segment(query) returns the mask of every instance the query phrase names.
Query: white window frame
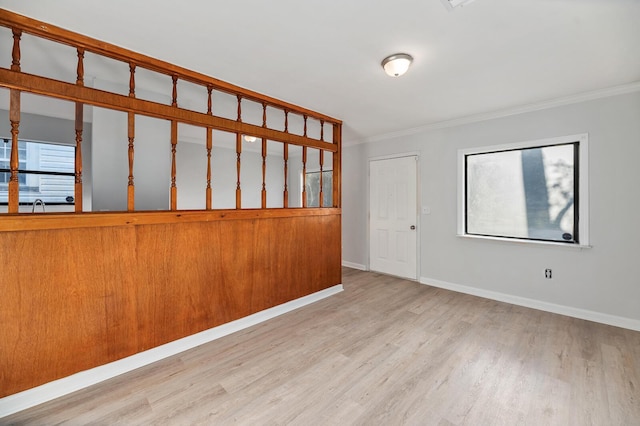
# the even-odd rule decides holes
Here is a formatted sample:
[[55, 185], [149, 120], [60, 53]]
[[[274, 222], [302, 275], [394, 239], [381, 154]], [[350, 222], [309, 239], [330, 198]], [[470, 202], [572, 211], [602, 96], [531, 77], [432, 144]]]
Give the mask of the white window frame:
[[[590, 247], [589, 230], [589, 181], [588, 134], [584, 133], [544, 139], [474, 148], [458, 149], [458, 171], [457, 194], [458, 203], [457, 214], [457, 234], [460, 237], [532, 244], [552, 245], [566, 247], [583, 248]], [[579, 142], [578, 197], [579, 195], [578, 218], [579, 244], [569, 244], [560, 242], [531, 240], [527, 239], [472, 235], [465, 233], [466, 227], [466, 204], [465, 190], [466, 180], [466, 170], [465, 159], [467, 155], [487, 153], [499, 151], [514, 150], [565, 144]]]

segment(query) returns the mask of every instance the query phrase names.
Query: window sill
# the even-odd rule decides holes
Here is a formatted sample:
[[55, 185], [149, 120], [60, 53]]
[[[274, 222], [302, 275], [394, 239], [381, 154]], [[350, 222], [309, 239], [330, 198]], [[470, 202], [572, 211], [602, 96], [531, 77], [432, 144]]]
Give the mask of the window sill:
[[572, 249], [588, 249], [593, 247], [591, 245], [563, 243], [559, 242], [544, 241], [530, 240], [514, 238], [506, 238], [486, 236], [482, 236], [463, 234], [457, 234], [457, 237], [469, 239], [482, 240], [486, 240], [500, 242], [504, 242], [520, 244], [531, 245], [550, 246], [567, 248]]

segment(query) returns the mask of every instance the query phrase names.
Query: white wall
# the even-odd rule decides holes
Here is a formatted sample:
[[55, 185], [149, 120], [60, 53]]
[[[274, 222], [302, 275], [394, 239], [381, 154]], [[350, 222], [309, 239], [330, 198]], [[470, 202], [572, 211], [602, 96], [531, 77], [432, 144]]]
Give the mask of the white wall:
[[[368, 158], [407, 152], [420, 152], [419, 204], [430, 207], [432, 214], [420, 216], [420, 274], [422, 282], [436, 282], [466, 286], [488, 293], [493, 292], [633, 320], [640, 325], [640, 275], [638, 269], [640, 230], [636, 223], [640, 209], [640, 166], [640, 92], [636, 92], [453, 127], [423, 131], [405, 136], [343, 148], [343, 254], [345, 263], [368, 265], [367, 219], [368, 203]], [[469, 239], [456, 237], [457, 149], [547, 138], [579, 133], [589, 133], [590, 236], [592, 248], [586, 249]], [[545, 268], [553, 268], [553, 280], [545, 280], [543, 272]]]

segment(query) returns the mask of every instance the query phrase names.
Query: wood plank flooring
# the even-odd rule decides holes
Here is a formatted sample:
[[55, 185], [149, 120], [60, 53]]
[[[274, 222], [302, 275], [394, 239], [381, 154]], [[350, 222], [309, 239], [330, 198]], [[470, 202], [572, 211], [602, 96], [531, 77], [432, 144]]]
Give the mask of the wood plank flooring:
[[465, 295], [383, 275], [344, 268], [343, 277], [345, 292], [256, 326], [40, 406], [0, 419], [2, 425], [464, 425], [640, 425], [640, 333]]

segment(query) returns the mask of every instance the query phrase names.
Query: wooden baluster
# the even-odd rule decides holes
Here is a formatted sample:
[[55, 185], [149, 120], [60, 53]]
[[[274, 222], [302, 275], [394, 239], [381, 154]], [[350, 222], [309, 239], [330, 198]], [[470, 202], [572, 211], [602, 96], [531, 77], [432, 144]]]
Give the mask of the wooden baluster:
[[130, 71], [129, 92], [129, 97], [135, 98], [135, 76], [136, 64], [132, 62], [131, 61], [129, 65]]
[[8, 187], [8, 213], [19, 213], [19, 180], [18, 176], [19, 160], [18, 149], [19, 151], [19, 142], [18, 138], [20, 119], [20, 100], [21, 92], [13, 89], [10, 92], [10, 108], [9, 117], [11, 125], [11, 132], [12, 138], [10, 158], [10, 179]]
[[323, 141], [324, 141], [324, 120], [322, 119], [321, 118], [320, 123], [321, 128], [320, 131], [321, 131], [320, 136], [320, 140]]
[[20, 72], [21, 70], [20, 60], [21, 60], [20, 44], [21, 34], [22, 36], [22, 31], [18, 29], [12, 29], [13, 37], [12, 60], [11, 70]]
[[212, 210], [212, 198], [211, 175], [212, 175], [211, 170], [212, 143], [212, 128], [207, 127], [206, 132], [207, 171], [206, 196], [206, 210]]
[[[74, 168], [75, 174], [74, 194], [75, 212], [79, 213], [83, 211], [83, 193], [82, 170], [82, 150], [83, 128], [83, 104], [79, 102], [75, 102], [75, 109], [75, 164]], [[78, 59], [77, 66], [77, 77], [76, 84], [79, 86], [84, 86], [84, 65], [83, 61], [85, 52], [83, 48], [77, 48], [77, 55]]]
[[[170, 209], [173, 211], [177, 210], [177, 197], [176, 174], [176, 152], [178, 139], [177, 132], [178, 122], [175, 120], [171, 120], [171, 175], [170, 198]], [[172, 89], [172, 101], [171, 106], [178, 107], [177, 96], [178, 98], [177, 89], [178, 76], [174, 74], [172, 77], [173, 88]]]
[[76, 84], [79, 86], [84, 86], [84, 58], [85, 50], [82, 48], [77, 48], [77, 77]]
[[[8, 213], [19, 213], [19, 180], [18, 176], [19, 160], [19, 143], [18, 139], [20, 119], [20, 102], [21, 94], [20, 90], [10, 89], [10, 105], [9, 118], [11, 126], [11, 132], [12, 138], [10, 158], [10, 180], [8, 186]], [[20, 47], [20, 42], [22, 31], [18, 29], [12, 29], [13, 37], [12, 60], [11, 71], [21, 72], [21, 67], [20, 62], [21, 58]]]
[[284, 111], [285, 115], [284, 132], [287, 133], [288, 133], [288, 110], [285, 109]]
[[135, 199], [134, 172], [134, 149], [135, 127], [135, 114], [132, 112], [128, 112], [128, 168], [129, 172], [128, 176], [127, 197], [127, 211], [135, 211]]
[[[128, 173], [127, 196], [127, 211], [135, 211], [135, 198], [134, 171], [134, 157], [135, 153], [134, 150], [135, 128], [135, 114], [132, 112], [128, 112], [127, 122], [128, 134]], [[130, 71], [129, 92], [129, 97], [135, 98], [135, 76], [136, 64], [130, 61], [129, 66]]]
[[323, 174], [324, 156], [324, 152], [321, 148], [319, 151], [319, 164], [320, 168], [319, 183], [319, 206], [317, 207], [323, 207], [323, 201], [324, 197], [323, 188]]
[[242, 110], [241, 106], [242, 100], [242, 96], [238, 95], [237, 96], [237, 120], [238, 122], [242, 122]]
[[266, 208], [267, 197], [266, 184], [266, 170], [267, 148], [267, 139], [262, 137], [262, 181], [261, 206], [263, 209]]
[[241, 167], [242, 138], [241, 133], [236, 133], [236, 142], [237, 164], [237, 177], [236, 200], [236, 209], [241, 209], [241, 183], [240, 179]]
[[266, 102], [264, 102], [262, 103], [263, 109], [263, 122], [262, 127], [265, 128], [267, 127], [267, 114], [266, 110], [267, 106]]
[[288, 143], [284, 143], [283, 149], [284, 175], [284, 182], [283, 203], [283, 207], [288, 209], [288, 187], [287, 183], [288, 179], [288, 160], [289, 156]]
[[307, 207], [306, 181], [306, 173], [307, 151], [307, 147], [303, 145], [302, 152], [302, 166], [303, 164], [302, 171], [302, 207]]
[[75, 170], [74, 194], [75, 212], [83, 212], [83, 191], [82, 168], [82, 150], [83, 128], [83, 104], [78, 102], [75, 105], [75, 161], [74, 172]]
[[177, 99], [177, 85], [178, 77], [177, 75], [173, 75], [172, 78], [173, 85], [172, 94], [172, 101], [171, 106], [176, 107], [178, 106]]
[[341, 207], [341, 124], [333, 124], [333, 143], [337, 145], [337, 151], [333, 153], [333, 172], [332, 170], [333, 178], [333, 207], [337, 208]]
[[307, 121], [308, 117], [305, 113], [303, 116], [304, 122], [304, 127], [303, 136], [306, 137], [307, 137]]
[[211, 85], [207, 85], [207, 90], [208, 94], [207, 101], [207, 115], [212, 115], [212, 96], [213, 86]]
[[176, 151], [178, 139], [178, 122], [172, 119], [171, 124], [171, 178], [170, 201], [170, 207], [172, 211], [177, 210], [177, 197], [176, 174]]
[[[267, 199], [266, 182], [266, 173], [267, 145], [267, 139], [263, 137], [262, 140], [262, 190], [261, 205], [263, 209], [266, 208]], [[263, 111], [263, 120], [262, 127], [265, 128], [267, 127], [266, 103], [264, 102], [262, 103]]]
[[[212, 207], [212, 199], [211, 176], [211, 165], [212, 143], [212, 128], [207, 126], [206, 133], [206, 140], [207, 162], [207, 174], [206, 197], [206, 209], [211, 211]], [[208, 93], [207, 110], [207, 115], [212, 115], [212, 93], [213, 87], [208, 84], [207, 89]]]

